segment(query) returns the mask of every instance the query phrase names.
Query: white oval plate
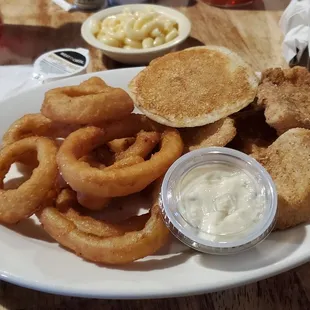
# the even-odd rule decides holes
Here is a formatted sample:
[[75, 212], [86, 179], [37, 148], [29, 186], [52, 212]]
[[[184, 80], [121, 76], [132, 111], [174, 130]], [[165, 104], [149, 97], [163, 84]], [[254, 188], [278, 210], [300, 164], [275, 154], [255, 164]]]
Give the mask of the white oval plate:
[[[222, 257], [202, 254], [187, 249], [175, 241], [155, 255], [123, 267], [116, 267], [110, 268], [87, 262], [61, 247], [48, 236], [38, 224], [34, 216], [10, 228], [0, 225], [0, 279], [22, 286], [42, 291], [64, 295], [87, 297], [124, 299], [143, 298], [154, 298], [191, 295], [221, 290], [259, 280], [283, 272], [307, 261], [310, 256], [310, 225], [304, 225], [282, 232], [272, 233], [270, 237], [252, 250], [233, 256]], [[98, 76], [102, 78], [110, 85], [127, 89], [128, 83], [142, 68], [131, 68], [127, 69], [99, 72], [71, 78], [44, 85], [10, 98], [0, 103], [0, 132], [1, 136], [12, 122], [27, 113], [39, 112], [45, 91], [51, 88], [77, 84], [87, 79], [91, 76]], [[18, 173], [11, 170], [9, 178], [16, 178]]]

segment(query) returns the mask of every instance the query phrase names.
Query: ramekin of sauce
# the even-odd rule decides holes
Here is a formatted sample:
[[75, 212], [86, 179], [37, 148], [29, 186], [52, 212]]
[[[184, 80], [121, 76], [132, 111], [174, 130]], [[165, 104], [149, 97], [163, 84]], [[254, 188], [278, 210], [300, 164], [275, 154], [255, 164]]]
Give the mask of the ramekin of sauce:
[[223, 147], [211, 147], [193, 151], [184, 155], [175, 162], [166, 173], [162, 184], [160, 202], [164, 220], [167, 226], [175, 237], [188, 246], [201, 252], [215, 254], [234, 254], [253, 247], [266, 238], [274, 228], [277, 210], [277, 194], [275, 185], [269, 174], [256, 160], [245, 154], [235, 150]]

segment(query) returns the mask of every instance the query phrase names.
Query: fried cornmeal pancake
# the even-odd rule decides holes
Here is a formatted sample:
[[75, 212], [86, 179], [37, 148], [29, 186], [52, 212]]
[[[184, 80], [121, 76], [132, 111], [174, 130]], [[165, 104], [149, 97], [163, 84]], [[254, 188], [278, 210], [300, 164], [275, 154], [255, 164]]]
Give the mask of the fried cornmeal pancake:
[[238, 55], [223, 47], [210, 46], [190, 48], [179, 52], [170, 53], [154, 60], [129, 83], [129, 90], [137, 108], [150, 118], [161, 124], [173, 127], [195, 127], [213, 123], [234, 113], [247, 106], [255, 98], [259, 81], [251, 67], [241, 59]]
[[254, 156], [267, 170], [270, 174], [276, 186], [278, 194], [278, 211], [276, 229], [284, 229], [295, 226], [299, 224], [310, 220], [310, 130], [301, 128], [295, 128], [289, 130], [283, 134], [264, 152], [260, 152], [258, 156]]
[[221, 147], [226, 145], [235, 137], [236, 133], [236, 129], [234, 125], [234, 120], [228, 117], [211, 124], [208, 124], [204, 126], [192, 128], [183, 128], [179, 130], [184, 144], [184, 153], [195, 150], [201, 148], [216, 146], [217, 147]]
[[265, 107], [265, 115], [267, 123], [276, 129], [279, 135], [292, 128], [298, 127], [310, 129], [310, 74], [305, 67], [295, 67], [294, 68], [281, 70], [281, 68], [268, 69], [263, 72], [261, 82], [258, 88], [258, 105]]

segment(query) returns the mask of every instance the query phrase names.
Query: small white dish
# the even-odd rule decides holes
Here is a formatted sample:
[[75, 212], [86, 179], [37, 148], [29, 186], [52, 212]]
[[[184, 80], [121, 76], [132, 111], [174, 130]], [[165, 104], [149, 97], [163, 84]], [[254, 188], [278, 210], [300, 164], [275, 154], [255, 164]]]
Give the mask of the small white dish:
[[[253, 158], [243, 153], [236, 150], [224, 147], [209, 147], [192, 151], [179, 158], [169, 169], [164, 178], [161, 191], [161, 208], [165, 223], [175, 237], [188, 246], [200, 252], [212, 254], [223, 255], [236, 254], [252, 248], [267, 238], [273, 229], [276, 221], [277, 205], [277, 193], [275, 185], [269, 173]], [[182, 203], [182, 195], [180, 185], [186, 176], [192, 171], [198, 168], [205, 167], [217, 166], [220, 164], [233, 167], [234, 171], [243, 171], [250, 177], [254, 192], [254, 196], [261, 196], [263, 206], [259, 217], [253, 222], [248, 218], [249, 225], [239, 230], [233, 232], [217, 233], [204, 232], [201, 228], [190, 223], [183, 215], [179, 208]], [[251, 212], [255, 214], [255, 210], [248, 199], [247, 205], [252, 207]], [[215, 201], [213, 211], [217, 209]], [[243, 213], [242, 217], [246, 217], [246, 213]], [[226, 196], [221, 192], [222, 197]], [[233, 200], [237, 199], [237, 194]]]
[[[102, 10], [92, 15], [82, 24], [81, 33], [84, 40], [90, 45], [102, 50], [104, 54], [112, 59], [122, 63], [133, 64], [147, 64], [152, 60], [174, 50], [179, 45], [186, 40], [190, 33], [191, 29], [191, 22], [185, 15], [174, 9], [158, 5], [144, 4], [133, 4], [131, 5], [122, 5]], [[177, 37], [171, 41], [160, 46], [146, 49], [132, 49], [130, 50], [116, 47], [112, 47], [101, 42], [94, 36], [91, 30], [91, 26], [94, 21], [102, 20], [109, 16], [121, 13], [125, 8], [134, 11], [147, 9], [151, 9], [170, 18], [175, 20], [178, 24], [179, 30], [178, 28], [179, 33]]]

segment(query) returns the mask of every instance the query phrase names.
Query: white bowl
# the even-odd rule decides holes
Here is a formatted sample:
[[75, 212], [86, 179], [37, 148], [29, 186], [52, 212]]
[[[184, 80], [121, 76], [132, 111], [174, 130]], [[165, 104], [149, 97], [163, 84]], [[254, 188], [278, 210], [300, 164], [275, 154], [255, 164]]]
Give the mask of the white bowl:
[[[84, 40], [89, 44], [103, 51], [103, 53], [112, 59], [122, 63], [133, 64], [147, 64], [153, 59], [161, 56], [173, 50], [189, 36], [191, 29], [191, 22], [185, 15], [174, 9], [158, 5], [142, 4], [134, 4], [130, 5], [121, 5], [102, 10], [92, 15], [82, 24], [81, 33]], [[93, 21], [102, 20], [108, 16], [117, 14], [122, 12], [126, 8], [134, 11], [146, 9], [152, 9], [175, 20], [178, 24], [179, 35], [173, 40], [160, 46], [146, 49], [133, 49], [129, 50], [121, 48], [113, 47], [107, 45], [98, 40], [91, 31], [91, 25]]]

